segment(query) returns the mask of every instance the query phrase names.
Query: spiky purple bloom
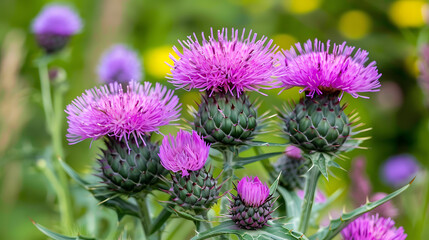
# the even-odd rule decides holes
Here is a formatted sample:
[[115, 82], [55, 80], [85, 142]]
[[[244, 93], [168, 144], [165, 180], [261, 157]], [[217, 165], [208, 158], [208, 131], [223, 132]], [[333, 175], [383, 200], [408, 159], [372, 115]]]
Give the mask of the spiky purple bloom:
[[174, 46], [173, 49], [180, 59], [170, 56], [174, 62], [169, 79], [177, 88], [192, 89], [196, 88], [210, 93], [217, 92], [228, 92], [239, 95], [245, 91], [255, 91], [272, 88], [274, 83], [272, 77], [278, 75], [280, 69], [277, 65], [277, 61], [275, 57], [275, 53], [278, 47], [273, 44], [273, 40], [267, 41], [267, 37], [263, 36], [261, 39], [257, 40], [257, 34], [250, 31], [246, 37], [245, 28], [240, 35], [238, 30], [232, 29], [230, 38], [228, 38], [228, 29], [224, 28], [217, 31], [217, 39], [211, 28], [211, 35], [206, 39], [203, 32], [201, 44], [195, 33], [186, 40], [179, 42], [183, 49], [183, 53]]
[[341, 234], [344, 240], [403, 240], [408, 236], [404, 232], [403, 227], [395, 228], [395, 222], [389, 218], [382, 218], [377, 215], [373, 215], [365, 214], [355, 220], [342, 230]]
[[114, 82], [127, 83], [133, 81], [140, 81], [142, 77], [142, 69], [140, 60], [137, 54], [132, 50], [126, 46], [121, 44], [117, 44], [109, 48], [103, 55], [98, 66], [97, 71], [100, 81], [107, 83]]
[[415, 157], [409, 154], [401, 154], [399, 155], [393, 156], [386, 160], [381, 169], [381, 174], [385, 183], [386, 183], [393, 187], [398, 187], [407, 183], [412, 180], [420, 169], [418, 162]]
[[359, 97], [368, 98], [358, 94], [362, 92], [374, 92], [379, 91], [380, 83], [378, 80], [381, 76], [378, 72], [375, 61], [365, 65], [368, 60], [368, 52], [364, 50], [358, 49], [352, 57], [355, 47], [346, 46], [346, 41], [340, 45], [334, 44], [332, 52], [330, 50], [330, 40], [325, 44], [315, 39], [313, 44], [309, 39], [302, 47], [300, 43], [295, 44], [298, 54], [293, 47], [279, 55], [282, 66], [283, 72], [279, 79], [283, 87], [287, 88], [296, 87], [303, 87], [303, 91], [307, 91], [309, 96], [338, 91], [346, 92], [350, 94], [355, 98]]
[[245, 177], [240, 180], [237, 185], [237, 192], [238, 194], [244, 202], [246, 204], [253, 207], [258, 207], [264, 203], [269, 196], [270, 192], [268, 187], [266, 183], [262, 183], [257, 176], [253, 177]]
[[302, 157], [302, 153], [301, 149], [293, 145], [289, 145], [286, 149], [285, 153], [288, 157], [296, 159], [301, 159]]
[[44, 7], [41, 12], [37, 15], [32, 24], [32, 32], [36, 34], [51, 34], [56, 35], [69, 36], [73, 35], [77, 33], [81, 30], [82, 26], [81, 19], [74, 10], [69, 7], [65, 5], [51, 4]]
[[161, 164], [167, 169], [174, 172], [179, 172], [180, 170], [183, 176], [188, 176], [190, 171], [195, 171], [199, 170], [203, 168], [209, 155], [210, 145], [208, 144], [194, 131], [191, 133], [181, 130], [177, 134], [175, 139], [170, 133], [169, 136], [165, 136], [160, 147], [160, 151], [159, 156], [161, 160]]
[[177, 120], [180, 115], [180, 106], [178, 97], [174, 95], [174, 91], [168, 89], [157, 83], [153, 88], [151, 83], [147, 82], [141, 84], [137, 82], [131, 82], [127, 87], [127, 91], [124, 91], [121, 84], [116, 82], [97, 87], [88, 90], [69, 104], [66, 109], [69, 127], [67, 137], [71, 145], [89, 138], [95, 140], [104, 136], [114, 137], [120, 140], [124, 138], [126, 142], [133, 136], [136, 142], [139, 137], [144, 141], [143, 136], [153, 132], [158, 132], [160, 127]]

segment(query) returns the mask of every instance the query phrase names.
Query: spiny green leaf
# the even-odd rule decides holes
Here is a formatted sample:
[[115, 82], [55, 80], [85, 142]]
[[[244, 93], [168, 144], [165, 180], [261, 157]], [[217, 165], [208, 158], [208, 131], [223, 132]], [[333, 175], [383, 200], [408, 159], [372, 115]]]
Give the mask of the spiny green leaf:
[[251, 157], [242, 158], [238, 158], [234, 159], [234, 168], [241, 167], [248, 164], [262, 160], [263, 160], [279, 155], [283, 154], [283, 152], [273, 152], [271, 153], [267, 153]]
[[302, 234], [288, 229], [281, 225], [271, 222], [270, 221], [269, 225], [257, 230], [245, 230], [238, 228], [234, 222], [230, 220], [228, 220], [213, 228], [207, 231], [200, 233], [196, 236], [191, 239], [194, 240], [200, 240], [209, 238], [221, 235], [232, 234], [236, 235], [239, 239], [250, 240], [299, 240], [307, 240], [308, 238]]
[[182, 218], [187, 219], [193, 221], [202, 221], [207, 222], [209, 221], [205, 219], [200, 215], [193, 215], [189, 213], [182, 211], [180, 211], [173, 208], [175, 207], [170, 206], [166, 206], [165, 209], [166, 209], [172, 213], [173, 213]]
[[52, 231], [33, 221], [32, 221], [33, 223], [38, 229], [40, 231], [47, 236], [53, 239], [58, 240], [95, 240], [95, 238], [89, 238], [81, 236], [71, 237], [60, 234]]
[[279, 181], [282, 173], [280, 172], [277, 178], [272, 184], [269, 190], [270, 190], [270, 195], [274, 195], [272, 194], [276, 193]]
[[260, 141], [250, 141], [252, 142], [247, 142], [248, 145], [253, 146], [285, 146], [283, 147], [287, 146], [287, 144], [277, 143], [271, 143]]
[[139, 210], [136, 205], [122, 199], [122, 198], [116, 196], [115, 197], [113, 193], [103, 186], [98, 186], [94, 187], [88, 182], [80, 177], [68, 164], [63, 161], [60, 161], [61, 165], [68, 175], [83, 187], [93, 194], [93, 196], [105, 206], [111, 208], [117, 212], [119, 220], [125, 215], [129, 215], [139, 217]]
[[412, 181], [410, 183], [398, 190], [377, 201], [373, 202], [369, 202], [361, 207], [357, 208], [350, 212], [342, 214], [343, 215], [339, 218], [331, 221], [329, 226], [320, 230], [315, 234], [310, 237], [311, 240], [328, 240], [332, 239], [344, 228], [351, 222], [355, 219], [363, 214], [372, 210], [384, 203], [392, 199], [401, 193], [405, 191], [409, 187]]
[[301, 210], [302, 201], [298, 196], [295, 191], [290, 191], [280, 186], [278, 188], [278, 192], [280, 193], [282, 197], [285, 202], [286, 208], [286, 215], [291, 219], [287, 222], [292, 225], [292, 228], [297, 228], [299, 223], [299, 218]]
[[315, 166], [317, 167], [325, 178], [328, 179], [328, 169], [329, 161], [331, 161], [331, 156], [327, 154], [319, 153], [314, 153], [309, 155], [310, 159], [314, 165]]

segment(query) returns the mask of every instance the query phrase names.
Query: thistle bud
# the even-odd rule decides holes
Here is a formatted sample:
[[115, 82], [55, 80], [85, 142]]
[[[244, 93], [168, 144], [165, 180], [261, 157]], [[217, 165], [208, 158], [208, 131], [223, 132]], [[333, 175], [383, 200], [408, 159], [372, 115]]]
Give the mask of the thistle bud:
[[285, 188], [291, 191], [295, 189], [304, 189], [305, 179], [304, 175], [308, 171], [308, 167], [305, 160], [302, 156], [300, 149], [292, 145], [287, 147], [285, 154], [280, 157], [274, 166], [278, 172], [282, 172], [279, 184]]

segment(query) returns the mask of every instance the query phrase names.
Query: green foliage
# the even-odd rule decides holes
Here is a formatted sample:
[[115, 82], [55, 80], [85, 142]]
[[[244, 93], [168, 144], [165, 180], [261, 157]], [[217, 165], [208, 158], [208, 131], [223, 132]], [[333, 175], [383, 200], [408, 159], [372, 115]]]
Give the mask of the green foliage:
[[269, 226], [264, 227], [258, 230], [246, 230], [240, 229], [236, 226], [234, 222], [229, 220], [222, 223], [206, 232], [199, 233], [191, 240], [200, 240], [222, 235], [232, 234], [237, 236], [240, 240], [274, 240], [304, 240], [309, 239], [302, 234], [286, 228], [282, 225], [273, 222], [269, 222]]
[[71, 237], [66, 236], [52, 231], [35, 222], [32, 223], [43, 233], [47, 236], [53, 239], [58, 240], [95, 240], [95, 238], [89, 238], [81, 236]]

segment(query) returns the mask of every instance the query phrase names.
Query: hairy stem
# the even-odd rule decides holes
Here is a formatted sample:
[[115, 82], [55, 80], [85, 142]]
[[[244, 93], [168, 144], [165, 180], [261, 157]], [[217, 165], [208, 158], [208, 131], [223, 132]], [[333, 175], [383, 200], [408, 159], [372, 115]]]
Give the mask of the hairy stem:
[[39, 62], [38, 67], [41, 85], [42, 98], [46, 121], [46, 126], [49, 133], [51, 135], [54, 152], [53, 160], [53, 164], [58, 182], [61, 187], [59, 188], [54, 187], [58, 198], [61, 217], [61, 223], [64, 229], [71, 230], [74, 222], [69, 187], [66, 175], [60, 164], [60, 159], [63, 159], [62, 137], [63, 107], [63, 97], [64, 93], [58, 89], [54, 92], [54, 108], [53, 106], [47, 64], [46, 59], [43, 59]]
[[147, 194], [142, 194], [137, 199], [140, 211], [140, 217], [141, 223], [147, 240], [148, 239], [151, 234], [151, 219], [148, 205], [147, 198]]
[[321, 174], [320, 170], [315, 166], [314, 166], [308, 171], [307, 175], [306, 184], [304, 189], [305, 193], [302, 205], [300, 220], [298, 231], [299, 231], [304, 234], [307, 231], [311, 214], [312, 206], [313, 206], [316, 189], [318, 180]]
[[[222, 181], [226, 182], [225, 183], [222, 187], [222, 191], [223, 193], [230, 190], [232, 186], [232, 180], [234, 172], [232, 165], [233, 164], [234, 152], [229, 150], [230, 149], [226, 149], [221, 153], [223, 153], [224, 161], [223, 169], [224, 169], [222, 176]], [[227, 198], [223, 197], [221, 200], [221, 208], [220, 213], [223, 214], [227, 214], [229, 202]]]

